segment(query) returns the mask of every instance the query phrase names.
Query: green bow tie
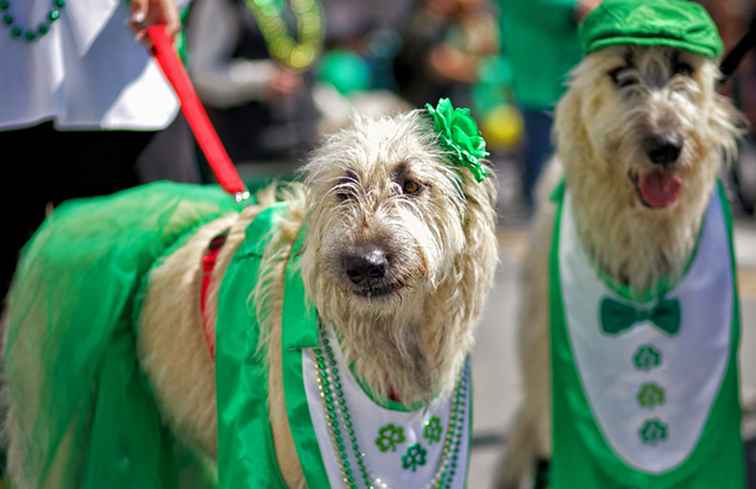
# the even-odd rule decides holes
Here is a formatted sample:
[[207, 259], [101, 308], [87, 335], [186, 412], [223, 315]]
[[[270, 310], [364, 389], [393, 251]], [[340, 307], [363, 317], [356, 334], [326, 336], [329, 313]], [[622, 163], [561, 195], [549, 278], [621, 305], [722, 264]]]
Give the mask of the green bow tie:
[[617, 301], [609, 297], [604, 297], [600, 305], [600, 316], [602, 331], [609, 335], [618, 335], [628, 330], [638, 323], [645, 321], [649, 321], [668, 335], [673, 336], [679, 332], [681, 316], [681, 307], [678, 299], [663, 299], [653, 307], [648, 309]]

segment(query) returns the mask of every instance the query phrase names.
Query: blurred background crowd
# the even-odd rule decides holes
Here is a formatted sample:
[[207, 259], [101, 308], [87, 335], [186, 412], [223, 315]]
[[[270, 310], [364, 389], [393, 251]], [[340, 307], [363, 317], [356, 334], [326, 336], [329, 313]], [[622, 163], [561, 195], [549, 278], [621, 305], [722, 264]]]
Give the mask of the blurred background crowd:
[[[290, 176], [317, 139], [347, 124], [351, 113], [390, 114], [449, 97], [455, 105], [469, 106], [485, 135], [502, 188], [500, 208], [504, 219], [527, 219], [531, 212], [533, 185], [552, 150], [550, 139], [553, 107], [563, 92], [565, 76], [580, 58], [576, 23], [601, 0], [387, 0], [364, 2], [345, 0], [195, 0], [185, 11], [184, 24], [190, 73], [233, 160], [253, 186], [272, 177]], [[719, 24], [728, 49], [739, 40], [756, 17], [756, 7], [749, 0], [709, 0], [703, 2]], [[729, 177], [743, 213], [753, 213], [756, 194], [756, 155], [753, 131]], [[756, 59], [752, 53], [726, 88], [756, 128]], [[196, 154], [202, 182], [212, 179], [200, 154]], [[296, 59], [284, 59], [291, 43], [303, 53]]]
[[[292, 178], [308, 152], [322, 137], [347, 125], [353, 112], [371, 115], [392, 114], [449, 97], [456, 106], [469, 106], [486, 139], [499, 184], [499, 216], [504, 222], [526, 224], [532, 213], [534, 183], [553, 150], [550, 137], [553, 109], [564, 90], [568, 71], [580, 60], [577, 23], [602, 0], [131, 0], [132, 18], [135, 4], [180, 7], [182, 32], [177, 42], [198, 92], [233, 161], [253, 190], [272, 179]], [[124, 2], [102, 2], [87, 10], [63, 0], [25, 2], [1, 0], [0, 16], [10, 35], [0, 39], [0, 58], [9, 70], [0, 75], [0, 89], [9, 102], [0, 108], [0, 143], [10, 152], [22, 151], [28, 164], [11, 165], [5, 196], [16, 182], [33, 181], [41, 168], [50, 175], [19, 210], [18, 225], [9, 231], [11, 248], [17, 251], [41, 222], [47, 206], [70, 198], [101, 194], [160, 179], [209, 184], [215, 180], [180, 113], [177, 117], [155, 67], [147, 65], [146, 51], [135, 43], [124, 27], [128, 10]], [[742, 146], [740, 159], [725, 174], [741, 217], [753, 215], [756, 196], [756, 59], [751, 52], [725, 89], [751, 122], [751, 131]], [[732, 47], [756, 20], [756, 4], [751, 0], [701, 0], [719, 24], [727, 49]], [[2, 264], [2, 293], [10, 281], [16, 254]], [[55, 162], [63, 153], [67, 162]]]

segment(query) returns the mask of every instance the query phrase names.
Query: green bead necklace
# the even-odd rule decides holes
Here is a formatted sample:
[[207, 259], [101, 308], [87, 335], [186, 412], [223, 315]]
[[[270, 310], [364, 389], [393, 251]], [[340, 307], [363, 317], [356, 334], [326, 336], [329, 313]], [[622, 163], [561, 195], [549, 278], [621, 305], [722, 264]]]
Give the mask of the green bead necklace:
[[288, 32], [287, 26], [282, 17], [281, 9], [275, 0], [245, 0], [246, 5], [255, 17], [271, 56], [279, 62], [295, 70], [304, 70], [314, 63], [321, 50], [323, 33], [323, 25], [320, 8], [317, 0], [291, 0], [291, 8], [297, 19], [298, 40], [291, 37]]
[[18, 24], [11, 13], [11, 4], [10, 0], [0, 0], [0, 13], [2, 16], [2, 22], [4, 26], [8, 28], [12, 39], [30, 42], [38, 41], [48, 33], [53, 23], [57, 21], [61, 16], [66, 4], [65, 0], [51, 0], [52, 6], [48, 11], [44, 21], [39, 24], [35, 29], [26, 28]]
[[[318, 369], [316, 381], [325, 410], [330, 439], [336, 448], [339, 468], [343, 482], [348, 489], [359, 489], [356, 476], [349, 458], [348, 450], [350, 447], [356, 461], [361, 483], [365, 489], [392, 489], [379, 478], [372, 478], [365, 463], [365, 453], [361, 450], [343, 389], [337, 361], [327, 334], [322, 325], [319, 325], [319, 345], [313, 349]], [[441, 456], [434, 477], [423, 489], [448, 489], [454, 480], [456, 473], [465, 425], [469, 374], [469, 366], [466, 362], [455, 389]], [[347, 445], [341, 426], [344, 426], [348, 440]]]

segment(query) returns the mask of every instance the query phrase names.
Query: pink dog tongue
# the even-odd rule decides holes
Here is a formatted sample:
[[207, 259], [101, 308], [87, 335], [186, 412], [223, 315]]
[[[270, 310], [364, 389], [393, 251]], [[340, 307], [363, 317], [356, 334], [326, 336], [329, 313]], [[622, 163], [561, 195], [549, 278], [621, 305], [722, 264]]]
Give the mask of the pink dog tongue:
[[654, 208], [664, 208], [669, 206], [676, 202], [682, 187], [682, 180], [680, 177], [661, 170], [657, 170], [646, 174], [641, 177], [639, 184], [640, 191], [643, 198], [647, 204]]

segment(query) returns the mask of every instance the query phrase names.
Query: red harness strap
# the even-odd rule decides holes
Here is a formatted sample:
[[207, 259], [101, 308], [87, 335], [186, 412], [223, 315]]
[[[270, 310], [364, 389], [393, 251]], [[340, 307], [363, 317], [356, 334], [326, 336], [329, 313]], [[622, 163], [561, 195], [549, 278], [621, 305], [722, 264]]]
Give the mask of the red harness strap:
[[220, 252], [227, 239], [228, 229], [212, 239], [202, 258], [202, 271], [200, 295], [200, 309], [205, 339], [211, 359], [215, 360], [215, 329], [212, 325], [212, 319], [207, 316], [207, 298], [213, 272]]

